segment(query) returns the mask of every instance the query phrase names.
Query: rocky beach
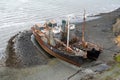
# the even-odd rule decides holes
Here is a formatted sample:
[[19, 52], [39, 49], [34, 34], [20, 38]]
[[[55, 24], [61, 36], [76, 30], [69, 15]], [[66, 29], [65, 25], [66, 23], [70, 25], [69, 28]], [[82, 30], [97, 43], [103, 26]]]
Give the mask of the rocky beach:
[[6, 61], [6, 65], [10, 67], [20, 67], [18, 68], [23, 67], [29, 67], [34, 65], [34, 66], [36, 65], [45, 64], [49, 61], [48, 60], [45, 56], [44, 54], [40, 54], [40, 53], [37, 49], [33, 44], [31, 41], [31, 37], [32, 33], [31, 31], [25, 31], [21, 32], [12, 37], [8, 42], [8, 46], [7, 47], [6, 52], [8, 55], [8, 59]]
[[[7, 67], [18, 68], [24, 69], [25, 68], [29, 68], [37, 66], [47, 66], [47, 68], [48, 70], [44, 72], [43, 73], [44, 74], [48, 75], [52, 77], [52, 75], [49, 75], [51, 70], [51, 73], [58, 73], [56, 74], [55, 74], [54, 78], [47, 78], [48, 76], [46, 78], [42, 76], [41, 76], [40, 80], [56, 80], [54, 79], [61, 80], [67, 80], [69, 76], [74, 74], [75, 73], [79, 70], [79, 71], [77, 74], [70, 78], [70, 80], [115, 80], [120, 79], [119, 72], [115, 72], [120, 70], [118, 66], [117, 68], [117, 65], [120, 65], [114, 59], [114, 55], [119, 54], [120, 50], [120, 47], [115, 44], [114, 39], [115, 38], [119, 35], [120, 25], [120, 24], [117, 23], [118, 24], [117, 27], [113, 27], [113, 25], [115, 25], [117, 21], [120, 16], [120, 8], [116, 10], [108, 13], [102, 13], [95, 16], [99, 17], [99, 18], [92, 20], [86, 22], [85, 32], [86, 32], [85, 36], [87, 41], [98, 44], [99, 45], [102, 47], [103, 51], [100, 55], [97, 61], [88, 61], [90, 60], [84, 61], [84, 65], [83, 63], [80, 68], [73, 66], [65, 62], [55, 58], [48, 56], [44, 50], [41, 51], [40, 47], [36, 47], [36, 45], [32, 42], [31, 37], [32, 33], [31, 30], [27, 30], [19, 32], [19, 33], [12, 37], [11, 38], [8, 42], [8, 44], [6, 50], [7, 58], [5, 62], [5, 63]], [[76, 23], [77, 33], [80, 33], [81, 31], [82, 23]], [[114, 75], [112, 76], [109, 74], [105, 76], [104, 74], [108, 72], [107, 71], [111, 73], [111, 74], [116, 74], [114, 78]], [[64, 70], [65, 69], [69, 71], [65, 71], [67, 73], [62, 72], [61, 68], [64, 72]], [[43, 74], [39, 72], [38, 74], [36, 72], [36, 76], [37, 75]], [[34, 79], [34, 80], [38, 80], [38, 77]], [[51, 64], [54, 64], [54, 66], [52, 65], [51, 67]], [[104, 77], [99, 77], [99, 76], [103, 76]], [[56, 75], [59, 74], [59, 76]], [[115, 64], [116, 66], [114, 66]], [[113, 68], [115, 67], [115, 69]], [[114, 69], [111, 69], [112, 68]], [[29, 70], [28, 71], [29, 73]], [[33, 72], [34, 74], [34, 71]]]

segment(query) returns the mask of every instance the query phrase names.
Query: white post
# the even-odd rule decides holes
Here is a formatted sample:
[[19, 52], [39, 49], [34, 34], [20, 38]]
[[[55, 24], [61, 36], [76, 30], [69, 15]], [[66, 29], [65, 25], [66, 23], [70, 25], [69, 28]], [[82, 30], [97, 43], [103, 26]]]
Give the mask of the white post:
[[69, 43], [69, 20], [70, 20], [68, 16], [68, 25], [67, 29], [68, 27], [67, 32], [67, 49], [68, 51]]

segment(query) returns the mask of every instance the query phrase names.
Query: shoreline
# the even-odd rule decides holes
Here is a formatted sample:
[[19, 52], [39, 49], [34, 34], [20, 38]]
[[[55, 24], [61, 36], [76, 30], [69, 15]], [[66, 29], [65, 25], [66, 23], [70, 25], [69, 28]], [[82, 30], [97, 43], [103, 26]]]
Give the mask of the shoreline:
[[[112, 66], [116, 64], [113, 57], [115, 53], [118, 52], [119, 52], [120, 48], [116, 46], [116, 45], [113, 40], [115, 37], [115, 36], [112, 31], [113, 24], [115, 24], [118, 17], [120, 17], [120, 8], [112, 12], [108, 13], [102, 13], [100, 14], [100, 18], [93, 20], [88, 21], [87, 20], [85, 29], [86, 35], [85, 34], [86, 41], [89, 41], [97, 44], [103, 47], [103, 53], [101, 53], [97, 61], [90, 62], [90, 61], [85, 62], [81, 67], [85, 68], [84, 70], [88, 69], [89, 72], [89, 70], [94, 72], [94, 73], [98, 72], [99, 73], [105, 72], [103, 71], [109, 70]], [[7, 67], [16, 68], [27, 68], [32, 67], [38, 65], [48, 65], [49, 61], [49, 60], [53, 60], [49, 57], [45, 58], [33, 44], [30, 39], [31, 35], [32, 34], [30, 30], [28, 30], [19, 33], [12, 37], [8, 42], [7, 50], [6, 50], [8, 55], [9, 55], [7, 60], [6, 61], [6, 65]], [[90, 78], [92, 74], [92, 78], [91, 80], [93, 80], [97, 79], [97, 77], [94, 78], [94, 76], [97, 74], [93, 74], [91, 72], [89, 76], [86, 71], [85, 75], [82, 75], [85, 73], [81, 72], [80, 71], [81, 77], [81, 79], [86, 80]], [[77, 27], [78, 31], [76, 31], [80, 33], [82, 25], [82, 23], [76, 23], [76, 29]], [[62, 65], [57, 66], [59, 67], [55, 67], [56, 69], [61, 67]], [[37, 55], [40, 54], [40, 56]], [[80, 78], [79, 76], [78, 79]], [[114, 52], [115, 50], [116, 52]], [[102, 75], [101, 73], [100, 75]], [[17, 56], [14, 56], [15, 55]], [[59, 61], [58, 62], [59, 64]]]

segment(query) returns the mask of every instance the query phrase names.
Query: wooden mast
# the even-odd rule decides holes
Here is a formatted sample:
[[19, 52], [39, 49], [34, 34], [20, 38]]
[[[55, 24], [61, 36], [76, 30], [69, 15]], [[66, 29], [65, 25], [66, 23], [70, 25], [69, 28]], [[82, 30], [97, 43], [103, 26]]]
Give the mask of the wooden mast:
[[82, 41], [83, 47], [86, 47], [85, 36], [85, 18], [86, 20], [85, 15], [85, 11], [84, 9], [83, 19], [82, 32]]

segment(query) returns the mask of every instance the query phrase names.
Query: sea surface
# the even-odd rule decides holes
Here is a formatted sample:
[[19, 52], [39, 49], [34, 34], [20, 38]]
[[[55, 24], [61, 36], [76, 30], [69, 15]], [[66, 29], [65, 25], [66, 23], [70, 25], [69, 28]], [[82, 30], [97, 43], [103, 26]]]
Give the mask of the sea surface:
[[[5, 56], [4, 52], [7, 44], [7, 42], [10, 38], [10, 37], [14, 35], [20, 31], [27, 30], [31, 28], [31, 26], [37, 23], [51, 19], [54, 19], [59, 20], [68, 16], [66, 15], [71, 15], [71, 14], [75, 16], [75, 21], [79, 21], [78, 22], [82, 20], [82, 16], [85, 9], [86, 10], [86, 14], [87, 16], [91, 16], [96, 14], [108, 12], [112, 11], [120, 7], [120, 0], [0, 0], [0, 60]], [[40, 79], [39, 76], [39, 75], [43, 75], [40, 72], [38, 76], [37, 72], [38, 74], [37, 69], [38, 71], [42, 68], [39, 69], [39, 67], [32, 69], [34, 74], [33, 76], [28, 76], [32, 74], [30, 69], [21, 70], [21, 73], [15, 69], [12, 71], [11, 72], [8, 68], [2, 67], [0, 70], [1, 72], [2, 70], [3, 74], [0, 73], [0, 79], [6, 80], [10, 79], [12, 80], [16, 80], [15, 78], [19, 79], [17, 80], [22, 80], [22, 79], [26, 80], [51, 80], [46, 77], [44, 76]], [[62, 66], [63, 70], [62, 70], [59, 72], [55, 72], [51, 70], [54, 69], [50, 67], [51, 72], [61, 74], [59, 73], [63, 71], [64, 71], [65, 66]], [[71, 70], [72, 69], [67, 70], [68, 68], [66, 70], [67, 72], [63, 75], [65, 75], [69, 74], [69, 70]], [[44, 75], [47, 74], [44, 71]], [[13, 76], [13, 78], [10, 78], [10, 76]], [[5, 76], [2, 78], [1, 77], [1, 76]], [[59, 66], [61, 63], [60, 64], [57, 63]], [[63, 76], [62, 73], [61, 76]], [[56, 77], [58, 77], [57, 74]], [[50, 79], [52, 80], [53, 79], [55, 78]], [[55, 65], [54, 67], [56, 67]], [[49, 72], [48, 74], [50, 74]], [[16, 73], [16, 77], [15, 75]], [[43, 79], [44, 78], [46, 79]]]

